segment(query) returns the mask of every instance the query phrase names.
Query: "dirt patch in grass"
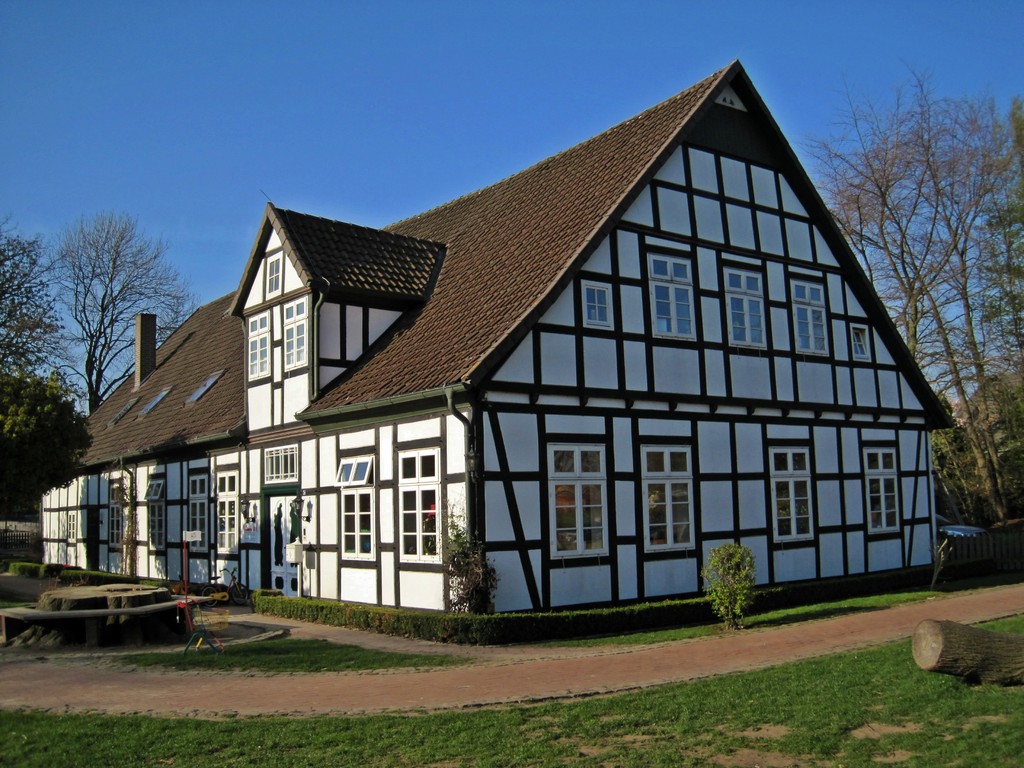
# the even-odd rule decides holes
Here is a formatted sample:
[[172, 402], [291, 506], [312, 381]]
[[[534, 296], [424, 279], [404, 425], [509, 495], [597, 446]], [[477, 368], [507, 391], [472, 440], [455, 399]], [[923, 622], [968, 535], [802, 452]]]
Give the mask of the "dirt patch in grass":
[[963, 728], [964, 730], [968, 730], [982, 723], [994, 723], [999, 724], [1008, 722], [1008, 717], [1004, 715], [985, 715], [970, 718], [964, 723]]
[[717, 755], [710, 758], [710, 763], [727, 768], [815, 768], [823, 764], [809, 756], [796, 756], [753, 749], [737, 749], [726, 755]]
[[907, 723], [900, 725], [896, 725], [880, 723], [866, 723], [866, 724], [850, 732], [851, 737], [859, 739], [879, 739], [885, 736], [889, 735], [909, 733], [917, 733], [922, 730], [922, 726], [916, 723]]
[[718, 729], [724, 734], [747, 739], [779, 739], [791, 734], [791, 729], [785, 725], [773, 724], [762, 724], [740, 731], [732, 731], [721, 725]]
[[904, 750], [896, 750], [886, 755], [872, 757], [872, 761], [881, 764], [897, 764], [905, 762], [915, 756], [914, 753]]

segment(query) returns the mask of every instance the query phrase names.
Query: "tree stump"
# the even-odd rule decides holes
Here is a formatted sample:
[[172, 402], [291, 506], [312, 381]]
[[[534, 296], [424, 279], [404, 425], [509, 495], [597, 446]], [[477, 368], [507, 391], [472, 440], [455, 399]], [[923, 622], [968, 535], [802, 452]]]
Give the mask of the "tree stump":
[[924, 620], [917, 626], [913, 638], [913, 654], [915, 662], [923, 670], [958, 676], [971, 683], [989, 683], [1007, 686], [1024, 684], [1024, 636], [993, 632], [949, 621]]
[[[127, 644], [140, 645], [146, 642], [163, 642], [171, 632], [166, 623], [175, 616], [171, 610], [157, 615], [114, 615], [102, 618], [83, 618], [70, 614], [67, 620], [54, 620], [36, 625], [15, 639], [15, 645], [59, 646], [68, 644], [105, 645]], [[96, 609], [119, 609], [168, 602], [172, 598], [166, 589], [126, 584], [68, 587], [47, 591], [41, 595], [36, 607], [40, 611], [61, 612]]]

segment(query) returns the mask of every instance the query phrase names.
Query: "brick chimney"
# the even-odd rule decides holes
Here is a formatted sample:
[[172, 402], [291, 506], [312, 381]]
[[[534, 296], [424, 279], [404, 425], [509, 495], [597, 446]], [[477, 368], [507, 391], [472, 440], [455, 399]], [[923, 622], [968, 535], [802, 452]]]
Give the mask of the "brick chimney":
[[145, 379], [156, 367], [156, 314], [140, 313], [135, 317], [135, 372], [134, 383], [136, 390]]

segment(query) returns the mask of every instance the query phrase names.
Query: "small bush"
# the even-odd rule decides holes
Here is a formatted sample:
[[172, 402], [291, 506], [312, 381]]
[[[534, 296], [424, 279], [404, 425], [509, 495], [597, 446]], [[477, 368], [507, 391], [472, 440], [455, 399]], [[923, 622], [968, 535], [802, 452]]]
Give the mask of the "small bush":
[[706, 593], [717, 616], [722, 619], [728, 629], [738, 629], [742, 627], [743, 617], [754, 601], [755, 579], [756, 573], [753, 553], [749, 548], [737, 543], [731, 543], [712, 549], [702, 572]]

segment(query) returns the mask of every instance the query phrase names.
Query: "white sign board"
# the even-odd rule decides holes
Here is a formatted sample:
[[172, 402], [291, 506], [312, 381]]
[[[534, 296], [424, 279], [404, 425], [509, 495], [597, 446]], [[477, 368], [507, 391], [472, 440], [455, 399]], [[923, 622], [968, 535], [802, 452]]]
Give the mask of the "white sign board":
[[183, 531], [183, 542], [202, 542], [202, 530], [195, 530], [193, 531]]

